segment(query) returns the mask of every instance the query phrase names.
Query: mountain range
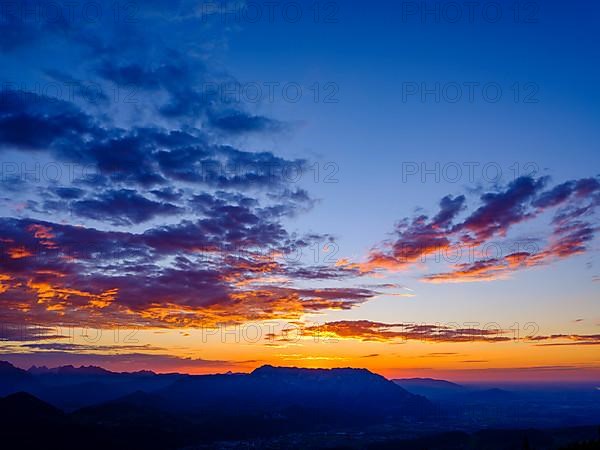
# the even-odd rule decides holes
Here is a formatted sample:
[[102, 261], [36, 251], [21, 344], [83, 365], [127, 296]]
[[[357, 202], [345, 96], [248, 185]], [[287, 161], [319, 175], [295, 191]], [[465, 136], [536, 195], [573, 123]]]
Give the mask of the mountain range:
[[[245, 448], [250, 441], [262, 448], [269, 441], [268, 448], [339, 448], [405, 448], [472, 448], [468, 446], [443, 447], [450, 442], [479, 442], [470, 433], [489, 426], [507, 428], [515, 423], [546, 427], [557, 426], [592, 425], [600, 423], [597, 390], [585, 390], [566, 400], [564, 392], [537, 394], [476, 388], [435, 379], [397, 379], [392, 381], [365, 369], [342, 368], [326, 369], [262, 366], [249, 373], [234, 373], [207, 375], [159, 374], [149, 371], [119, 373], [92, 366], [35, 367], [25, 370], [0, 361], [0, 435], [11, 448], [75, 449], [83, 445], [89, 449], [144, 448], [149, 449], [236, 448], [233, 441]], [[573, 431], [572, 439], [595, 436], [594, 428]], [[542, 431], [542, 442], [568, 442], [550, 438]], [[461, 430], [461, 435], [442, 435], [447, 430]], [[383, 442], [403, 442], [399, 447], [386, 447]], [[347, 438], [358, 446], [345, 447]], [[222, 447], [215, 447], [217, 442], [228, 442]]]

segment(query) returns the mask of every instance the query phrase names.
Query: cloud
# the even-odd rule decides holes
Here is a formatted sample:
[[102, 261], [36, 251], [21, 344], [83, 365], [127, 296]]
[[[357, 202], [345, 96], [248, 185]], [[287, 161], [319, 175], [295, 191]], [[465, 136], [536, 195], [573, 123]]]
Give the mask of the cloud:
[[[590, 335], [568, 334], [552, 334], [554, 335], [540, 336], [533, 337], [529, 340], [536, 342], [541, 342], [536, 344], [538, 346], [577, 346], [600, 345], [600, 334]], [[553, 342], [558, 341], [560, 342]]]
[[236, 134], [252, 132], [277, 131], [283, 128], [283, 124], [280, 122], [263, 116], [255, 115], [251, 115], [237, 111], [235, 112], [227, 112], [217, 115], [213, 114], [209, 116], [211, 125], [220, 130]]
[[486, 342], [501, 342], [511, 340], [503, 330], [495, 329], [462, 328], [442, 325], [401, 323], [384, 323], [365, 320], [345, 321], [330, 322], [320, 325], [303, 327], [302, 334], [306, 336], [316, 336], [322, 338], [337, 338], [354, 339], [364, 341], [375, 341], [384, 342], [413, 340], [425, 342], [473, 342], [477, 341]]
[[45, 325], [29, 325], [21, 323], [10, 323], [2, 320], [0, 327], [0, 342], [5, 341], [21, 342], [32, 341], [40, 341], [56, 339], [66, 339], [70, 336], [63, 334], [60, 329]]
[[[400, 221], [396, 228], [394, 240], [383, 244], [373, 249], [364, 263], [345, 262], [344, 268], [355, 268], [364, 274], [385, 270], [405, 270], [417, 264], [424, 264], [432, 254], [436, 260], [442, 259], [452, 261], [449, 271], [423, 275], [421, 281], [433, 283], [456, 283], [505, 279], [515, 271], [543, 265], [586, 252], [599, 227], [595, 224], [594, 215], [600, 203], [600, 181], [594, 178], [571, 180], [551, 188], [544, 190], [549, 182], [548, 178], [521, 177], [496, 192], [487, 192], [480, 197], [481, 205], [461, 220], [457, 220], [458, 216], [467, 210], [465, 196], [454, 197], [446, 196], [440, 202], [438, 213], [432, 218], [423, 214], [412, 219], [406, 218]], [[517, 249], [511, 249], [509, 245], [501, 245], [491, 239], [507, 239], [508, 234], [516, 225], [539, 217], [552, 208], [556, 209], [549, 234], [520, 242]], [[477, 249], [491, 247], [500, 249], [494, 257], [486, 257], [477, 253]], [[463, 256], [468, 254], [469, 262], [455, 262], [454, 255]]]
[[440, 201], [440, 210], [433, 220], [431, 225], [435, 228], [447, 228], [458, 214], [465, 208], [465, 197], [462, 195], [457, 197], [447, 196]]
[[[247, 132], [277, 132], [284, 124], [261, 114], [246, 111], [243, 104], [219, 92], [207, 91], [206, 86], [219, 86], [234, 79], [221, 69], [211, 70], [208, 57], [199, 46], [198, 42], [211, 43], [223, 39], [219, 31], [206, 29], [193, 1], [181, 0], [176, 10], [157, 8], [155, 4], [139, 4], [125, 34], [119, 22], [107, 10], [93, 21], [77, 16], [48, 19], [44, 17], [29, 17], [39, 6], [29, 2], [7, 7], [4, 16], [11, 29], [2, 34], [4, 47], [14, 53], [42, 51], [48, 46], [69, 49], [68, 58], [55, 61], [49, 56], [42, 67], [30, 66], [27, 71], [34, 87], [51, 79], [59, 86], [56, 98], [42, 94], [47, 89], [31, 89], [30, 80], [5, 83], [0, 104], [0, 151], [17, 151], [29, 156], [32, 151], [55, 164], [64, 163], [84, 168], [84, 174], [76, 179], [49, 181], [33, 192], [28, 183], [22, 183], [27, 213], [38, 216], [59, 215], [61, 220], [72, 220], [72, 215], [83, 221], [89, 219], [110, 226], [140, 225], [154, 219], [193, 214], [188, 203], [200, 191], [213, 196], [215, 189], [238, 191], [259, 190], [251, 194], [270, 199], [269, 211], [283, 215], [309, 208], [313, 199], [300, 197], [301, 190], [289, 187], [309, 164], [303, 160], [288, 160], [267, 152], [251, 152], [235, 148], [230, 141]], [[60, 13], [72, 12], [72, 5], [58, 0], [52, 8]], [[80, 94], [86, 85], [93, 87], [95, 102]], [[13, 54], [6, 62], [17, 73], [20, 68]], [[12, 188], [4, 182], [3, 189]]]
[[541, 193], [537, 199], [533, 202], [533, 206], [543, 209], [563, 204], [571, 197], [584, 198], [590, 195], [596, 195], [600, 190], [600, 182], [594, 178], [585, 178], [587, 179], [571, 180], [556, 186], [549, 190]]
[[[378, 292], [364, 288], [301, 288], [261, 282], [258, 277], [284, 277], [292, 280], [297, 274], [297, 269], [278, 256], [295, 242], [283, 229], [243, 208], [239, 209], [227, 206], [225, 211], [210, 209], [212, 216], [196, 222], [160, 226], [138, 233], [100, 230], [92, 228], [21, 219], [0, 219], [0, 233], [4, 238], [0, 245], [0, 267], [3, 274], [1, 299], [3, 306], [0, 318], [7, 323], [60, 323], [76, 320], [87, 324], [101, 326], [121, 324], [144, 327], [156, 326], [169, 327], [203, 326], [278, 318], [300, 318], [303, 314], [332, 309], [349, 309], [376, 296]], [[29, 256], [9, 257], [15, 247], [26, 249]], [[334, 272], [328, 272], [322, 279], [335, 278]], [[340, 269], [339, 277], [346, 277], [345, 269]], [[310, 277], [318, 279], [318, 270]]]
[[397, 270], [419, 261], [429, 254], [449, 247], [451, 243], [449, 236], [449, 228], [454, 218], [462, 209], [465, 200], [464, 196], [455, 197], [447, 196], [440, 201], [440, 209], [437, 215], [431, 220], [423, 214], [411, 220], [406, 219], [400, 222], [396, 228], [396, 239], [390, 246], [388, 252], [377, 249], [372, 251], [366, 263], [359, 266], [364, 273], [377, 269], [382, 268]]
[[[25, 151], [46, 151], [60, 142], [65, 147], [74, 143], [81, 143], [81, 139], [91, 133], [97, 132], [91, 117], [81, 112], [74, 104], [58, 99], [51, 99], [34, 93], [12, 90], [5, 88], [2, 93], [2, 98], [0, 102], [0, 148], [14, 148]], [[30, 130], [37, 130], [33, 134]]]
[[[195, 2], [180, 0], [174, 9], [153, 2], [140, 4], [126, 32], [108, 11], [81, 27], [76, 18], [63, 18], [53, 25], [25, 17], [34, 7], [7, 12], [11, 29], [2, 34], [2, 64], [16, 73], [25, 71], [19, 57], [53, 48], [68, 49], [60, 59], [50, 54], [41, 62], [27, 67], [27, 82], [4, 85], [0, 106], [0, 153], [15, 159], [15, 165], [33, 156], [49, 164], [77, 169], [79, 173], [31, 182], [16, 175], [15, 182], [1, 184], [13, 200], [21, 203], [17, 218], [0, 217], [0, 320], [25, 327], [34, 323], [82, 323], [98, 326], [133, 325], [145, 327], [213, 326], [217, 324], [276, 318], [298, 318], [309, 312], [351, 308], [377, 295], [375, 291], [361, 288], [296, 288], [299, 280], [337, 280], [357, 274], [353, 269], [306, 264], [285, 257], [326, 237], [320, 234], [304, 235], [288, 232], [283, 221], [310, 209], [316, 201], [297, 184], [309, 165], [307, 160], [285, 158], [268, 151], [245, 151], [236, 145], [246, 133], [277, 133], [286, 125], [246, 106], [219, 88], [236, 79], [212, 63], [210, 46], [220, 46], [225, 34], [202, 25]], [[29, 89], [36, 80], [74, 89], [67, 95], [44, 95], [46, 90]], [[55, 6], [63, 12], [71, 10], [66, 3], [58, 1]], [[84, 95], [86, 86], [93, 86], [93, 96]]]
[[124, 345], [120, 344], [116, 346], [112, 345], [94, 345], [69, 343], [51, 342], [45, 342], [43, 343], [32, 343], [22, 344], [20, 347], [33, 350], [74, 352], [107, 351], [111, 352], [120, 351], [142, 350], [153, 351], [164, 351], [167, 349], [151, 346], [147, 344], [141, 345]]
[[456, 230], [467, 231], [474, 234], [475, 242], [482, 242], [496, 235], [505, 235], [509, 227], [533, 217], [533, 213], [528, 207], [530, 203], [546, 184], [547, 180], [543, 178], [537, 179], [530, 177], [520, 177], [509, 184], [505, 191], [497, 192], [490, 192], [483, 194], [480, 199], [483, 204], [461, 223], [457, 225]]
[[167, 216], [177, 214], [182, 209], [172, 204], [153, 201], [143, 196], [132, 190], [126, 189], [119, 190], [108, 190], [103, 192], [98, 196], [92, 199], [79, 200], [71, 203], [70, 208], [72, 212], [79, 216], [103, 222], [108, 222], [113, 225], [126, 225], [139, 224], [150, 220], [160, 216]]
[[530, 253], [524, 252], [513, 253], [499, 258], [492, 258], [471, 263], [458, 264], [454, 266], [451, 272], [435, 274], [430, 274], [423, 277], [422, 281], [433, 283], [459, 283], [473, 281], [484, 281], [495, 280], [505, 278], [511, 272], [520, 268], [532, 265], [534, 260], [536, 260], [536, 256]]
[[[350, 308], [376, 294], [364, 289], [313, 290], [267, 285], [269, 277], [290, 280], [309, 279], [318, 280], [343, 278], [352, 272], [348, 269], [311, 266], [286, 261], [282, 256], [312, 244], [313, 237], [290, 235], [282, 221], [312, 207], [314, 200], [294, 184], [309, 164], [306, 160], [281, 158], [270, 152], [254, 152], [237, 149], [228, 139], [250, 131], [276, 131], [282, 124], [263, 115], [249, 113], [218, 96], [204, 97], [201, 89], [210, 72], [198, 55], [167, 43], [171, 35], [156, 41], [166, 46], [151, 46], [157, 57], [146, 58], [150, 46], [145, 45], [154, 28], [134, 27], [132, 39], [113, 35], [110, 27], [96, 35], [84, 33], [76, 45], [95, 55], [93, 66], [81, 65], [81, 72], [69, 76], [69, 80], [88, 76], [103, 88], [108, 80], [120, 87], [132, 86], [145, 92], [131, 108], [124, 103], [117, 105], [118, 115], [107, 100], [95, 103], [53, 98], [9, 88], [0, 105], [0, 150], [29, 156], [32, 152], [55, 163], [65, 163], [86, 169], [76, 178], [42, 181], [36, 190], [22, 182], [25, 208], [19, 219], [0, 217], [0, 252], [2, 319], [15, 323], [79, 321], [100, 326], [127, 323], [142, 326], [200, 326], [276, 317], [298, 317], [307, 312]], [[162, 29], [182, 25], [158, 18], [143, 6], [139, 24], [153, 23]], [[44, 76], [65, 78], [63, 68], [43, 68]], [[105, 42], [124, 44], [115, 48], [105, 48]], [[144, 120], [139, 111], [147, 111], [151, 120]], [[160, 61], [147, 66], [146, 61]]]
[[[418, 341], [422, 342], [445, 343], [484, 342], [493, 343], [514, 341], [515, 338], [511, 330], [503, 330], [495, 324], [490, 324], [484, 328], [472, 327], [462, 327], [457, 324], [445, 324], [385, 323], [366, 320], [345, 320], [313, 325], [300, 324], [298, 331], [300, 336], [309, 336], [324, 340], [331, 339], [352, 339], [361, 341], [388, 342]], [[539, 346], [557, 346], [596, 345], [600, 344], [600, 335], [558, 334], [533, 336], [522, 338], [523, 342]], [[421, 357], [442, 357], [459, 355], [459, 353], [451, 352], [432, 352]], [[281, 337], [284, 341], [286, 337], [284, 333]], [[462, 361], [466, 362], [481, 362], [479, 361]], [[277, 335], [271, 338], [279, 338]]]

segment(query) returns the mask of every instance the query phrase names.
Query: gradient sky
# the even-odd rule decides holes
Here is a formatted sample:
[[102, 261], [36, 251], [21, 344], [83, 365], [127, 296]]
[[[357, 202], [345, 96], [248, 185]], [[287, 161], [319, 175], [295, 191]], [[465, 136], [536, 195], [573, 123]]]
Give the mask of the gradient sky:
[[264, 363], [310, 367], [363, 366], [390, 377], [429, 376], [463, 381], [598, 380], [599, 329], [598, 208], [600, 204], [599, 53], [600, 7], [592, 2], [480, 2], [469, 9], [468, 2], [383, 2], [376, 7], [362, 2], [216, 2], [155, 0], [148, 2], [4, 2], [0, 11], [0, 173], [0, 322], [1, 358], [27, 368], [32, 365], [93, 364], [117, 370], [185, 371], [195, 373], [249, 370]]

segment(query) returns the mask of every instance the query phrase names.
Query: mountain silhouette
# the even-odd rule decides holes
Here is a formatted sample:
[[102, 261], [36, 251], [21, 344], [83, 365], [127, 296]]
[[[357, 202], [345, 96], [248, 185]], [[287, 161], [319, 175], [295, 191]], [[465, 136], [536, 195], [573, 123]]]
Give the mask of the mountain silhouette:
[[28, 392], [43, 400], [64, 410], [71, 411], [87, 406], [91, 406], [119, 398], [139, 390], [150, 391], [165, 387], [184, 375], [176, 374], [158, 375], [149, 371], [142, 371], [130, 373], [112, 372], [101, 367], [91, 366], [74, 367], [69, 365], [53, 368], [32, 366], [28, 371], [15, 367], [7, 362], [0, 362], [0, 396], [22, 391]]
[[444, 400], [463, 396], [468, 389], [461, 385], [444, 380], [441, 380], [429, 378], [409, 378], [405, 379], [397, 379], [391, 380], [396, 384], [411, 393], [424, 396], [431, 400]]
[[9, 363], [4, 361], [0, 361], [0, 396], [18, 392], [22, 390], [26, 390], [33, 382], [33, 377], [26, 371], [16, 367]]
[[67, 365], [54, 368], [48, 368], [44, 366], [32, 366], [27, 372], [38, 375], [47, 374], [76, 375], [106, 375], [115, 373], [97, 366], [87, 366], [75, 367], [72, 365]]
[[3, 422], [6, 424], [13, 424], [26, 421], [44, 421], [47, 423], [60, 421], [64, 416], [63, 412], [53, 406], [38, 399], [29, 393], [23, 392], [19, 392], [0, 399], [0, 410]]
[[324, 420], [377, 420], [389, 415], [413, 417], [428, 413], [432, 407], [427, 399], [410, 393], [381, 376], [364, 369], [309, 369], [263, 366], [248, 374], [213, 375], [183, 377], [164, 389], [155, 392], [163, 398], [163, 407], [176, 411], [198, 412], [202, 410], [225, 414], [234, 403], [236, 414], [261, 413], [284, 417], [292, 417], [312, 411]]
[[429, 378], [404, 378], [400, 379], [396, 379], [390, 380], [401, 386], [410, 386], [428, 388], [453, 389], [463, 389], [463, 386], [449, 381]]
[[[424, 379], [390, 380], [364, 369], [345, 368], [327, 369], [263, 366], [252, 372], [208, 375], [160, 374], [151, 372], [119, 373], [92, 366], [77, 368], [69, 365], [58, 368], [35, 367], [25, 371], [6, 363], [0, 363], [0, 385], [3, 390], [20, 388], [0, 399], [0, 431], [4, 448], [80, 449], [83, 441], [87, 450], [143, 448], [149, 450], [209, 448], [348, 448], [338, 444], [350, 432], [357, 441], [353, 448], [407, 448], [423, 449], [514, 448], [493, 446], [494, 442], [522, 443], [525, 435], [534, 448], [558, 448], [564, 444], [590, 441], [596, 437], [594, 426], [563, 431], [535, 431], [533, 427], [572, 424], [593, 425], [600, 416], [596, 389], [576, 392], [579, 397], [570, 397], [568, 423], [564, 411], [564, 392], [521, 392], [465, 387], [441, 380]], [[414, 392], [419, 389], [442, 392], [454, 392], [453, 397], [433, 403]], [[523, 423], [529, 424], [534, 431], [510, 430]], [[418, 436], [408, 442], [405, 436]], [[414, 391], [404, 389], [399, 383]]]
[[28, 372], [15, 367], [8, 363], [2, 363], [0, 374], [0, 380], [10, 394], [19, 390], [26, 391], [47, 402], [69, 411], [116, 401], [138, 404], [144, 393], [152, 393], [143, 401], [156, 409], [175, 413], [212, 414], [230, 414], [233, 409], [236, 414], [264, 414], [292, 416], [301, 415], [306, 411], [312, 411], [332, 420], [352, 420], [360, 418], [371, 420], [378, 420], [387, 415], [413, 417], [428, 413], [431, 408], [429, 401], [423, 397], [410, 393], [401, 387], [381, 376], [364, 369], [343, 368], [335, 369], [308, 369], [289, 367], [262, 366], [250, 373], [206, 375], [156, 374], [152, 372], [118, 373], [91, 366], [78, 368], [67, 366], [52, 369], [35, 367]]
[[[155, 450], [177, 448], [184, 443], [185, 433], [178, 437], [178, 433], [169, 431], [169, 423], [162, 420], [148, 421], [148, 415], [133, 417], [126, 421], [120, 421], [127, 416], [127, 411], [121, 410], [118, 419], [114, 419], [115, 410], [108, 410], [103, 414], [87, 420], [84, 414], [67, 414], [27, 393], [19, 392], [0, 399], [0, 435], [2, 439], [3, 448], [16, 449], [29, 449], [40, 448], [52, 450], [74, 450], [84, 448], [91, 450], [146, 448]], [[181, 423], [181, 419], [173, 420], [177, 424]]]

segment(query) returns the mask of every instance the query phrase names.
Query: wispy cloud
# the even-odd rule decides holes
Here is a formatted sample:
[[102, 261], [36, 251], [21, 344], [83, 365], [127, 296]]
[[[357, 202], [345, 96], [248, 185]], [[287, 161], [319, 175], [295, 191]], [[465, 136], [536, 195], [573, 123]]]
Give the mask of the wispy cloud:
[[[548, 178], [519, 177], [504, 189], [480, 195], [480, 206], [461, 220], [457, 220], [459, 215], [467, 210], [465, 197], [445, 197], [440, 201], [439, 212], [431, 218], [426, 215], [400, 221], [395, 231], [395, 239], [372, 250], [366, 262], [360, 263], [347, 262], [346, 267], [358, 268], [364, 273], [371, 273], [383, 270], [405, 270], [414, 265], [426, 263], [428, 258], [434, 255], [439, 259], [440, 255], [468, 254], [473, 261], [452, 263], [448, 272], [426, 274], [420, 280], [432, 283], [456, 283], [504, 279], [516, 271], [546, 264], [586, 252], [598, 229], [593, 216], [600, 205], [600, 182], [596, 177], [569, 181], [546, 190]], [[498, 243], [492, 239], [504, 239], [516, 225], [539, 217], [551, 209], [556, 209], [551, 223], [552, 229], [550, 234], [539, 237], [529, 245], [522, 244], [522, 249], [505, 251], [494, 257], [478, 256], [475, 248]], [[542, 248], [538, 248], [536, 241], [546, 241]]]

